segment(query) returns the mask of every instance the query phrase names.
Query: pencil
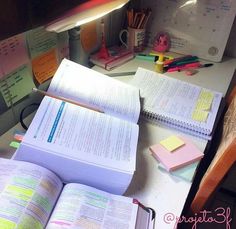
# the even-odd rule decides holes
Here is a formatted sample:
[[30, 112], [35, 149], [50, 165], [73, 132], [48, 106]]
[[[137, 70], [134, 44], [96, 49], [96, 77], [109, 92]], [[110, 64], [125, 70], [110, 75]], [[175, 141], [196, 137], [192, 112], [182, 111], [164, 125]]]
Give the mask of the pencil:
[[32, 88], [32, 91], [41, 93], [43, 95], [49, 96], [49, 97], [58, 99], [72, 104], [77, 105], [84, 108], [92, 110], [97, 112], [104, 113], [104, 112], [96, 108], [89, 106], [85, 104], [83, 104], [73, 100], [65, 98], [65, 97], [55, 95], [51, 93], [40, 90], [36, 88]]

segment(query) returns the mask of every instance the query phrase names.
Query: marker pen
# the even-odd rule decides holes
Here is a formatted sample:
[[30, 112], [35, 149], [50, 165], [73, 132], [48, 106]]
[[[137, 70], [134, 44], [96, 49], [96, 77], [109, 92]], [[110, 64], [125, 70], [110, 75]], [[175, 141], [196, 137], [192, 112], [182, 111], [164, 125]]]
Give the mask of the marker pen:
[[155, 62], [157, 58], [158, 57], [153, 55], [143, 54], [140, 53], [136, 55], [135, 58], [137, 59], [150, 61]]
[[187, 65], [173, 67], [168, 69], [167, 72], [171, 72], [184, 70], [190, 68], [197, 68], [201, 67], [201, 66], [200, 62], [193, 62], [195, 63], [185, 64]]

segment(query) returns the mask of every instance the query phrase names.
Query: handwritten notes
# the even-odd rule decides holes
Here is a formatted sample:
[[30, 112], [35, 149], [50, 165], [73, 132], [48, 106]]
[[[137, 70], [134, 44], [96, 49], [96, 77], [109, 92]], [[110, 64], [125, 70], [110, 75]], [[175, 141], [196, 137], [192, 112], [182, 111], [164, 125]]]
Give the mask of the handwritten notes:
[[32, 87], [35, 87], [33, 80], [34, 77], [39, 84], [40, 84], [47, 80], [53, 76], [58, 66], [61, 59], [69, 56], [68, 37], [67, 33], [59, 34], [46, 31], [44, 27], [39, 27], [37, 28], [11, 37], [0, 42], [0, 92], [8, 108], [9, 107], [27, 95], [32, 92]]
[[41, 55], [37, 57], [32, 60], [32, 67], [34, 75], [36, 79], [40, 84], [52, 77], [56, 71], [58, 64], [56, 56], [56, 51], [57, 50], [53, 49], [52, 50]]
[[183, 140], [182, 140], [176, 136], [171, 136], [167, 138], [161, 141], [160, 140], [160, 144], [164, 147], [169, 151], [172, 152], [178, 148], [184, 145], [185, 144]]
[[14, 36], [4, 40], [0, 42], [0, 70], [1, 68], [0, 75], [0, 79], [22, 65], [30, 62], [28, 55], [25, 40], [25, 38], [23, 34], [19, 34], [21, 35]]
[[32, 78], [32, 74], [31, 70], [28, 65], [24, 65], [20, 67], [15, 71], [9, 74], [1, 81], [0, 82], [0, 91], [8, 107], [9, 107], [13, 104], [18, 101], [31, 92], [33, 87], [35, 87], [35, 85]]
[[53, 76], [58, 66], [57, 52], [58, 38], [56, 33], [46, 31], [44, 27], [40, 27], [38, 28], [33, 30], [27, 33], [27, 40], [29, 48], [29, 50], [32, 62], [32, 68], [34, 75], [36, 79], [40, 84], [49, 79], [49, 78]]
[[55, 33], [50, 32], [46, 31], [43, 27], [40, 27], [38, 28], [28, 32], [26, 36], [30, 54], [31, 58], [32, 59], [52, 49], [56, 48], [57, 44], [57, 34]]

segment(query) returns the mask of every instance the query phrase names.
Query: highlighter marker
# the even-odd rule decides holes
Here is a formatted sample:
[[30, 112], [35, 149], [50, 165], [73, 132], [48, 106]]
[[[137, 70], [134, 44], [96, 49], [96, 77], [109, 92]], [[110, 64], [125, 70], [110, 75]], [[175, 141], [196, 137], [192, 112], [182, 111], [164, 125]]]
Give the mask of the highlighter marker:
[[181, 66], [176, 66], [168, 69], [167, 72], [171, 72], [184, 70], [190, 68], [197, 68], [201, 67], [201, 64], [198, 62], [194, 62], [196, 63], [192, 63]]
[[150, 61], [155, 62], [156, 58], [157, 57], [153, 55], [143, 54], [138, 54], [134, 57], [137, 59]]
[[156, 61], [156, 65], [155, 69], [156, 67], [156, 72], [161, 73], [163, 73], [164, 61], [164, 55], [162, 54], [160, 54], [158, 60]]

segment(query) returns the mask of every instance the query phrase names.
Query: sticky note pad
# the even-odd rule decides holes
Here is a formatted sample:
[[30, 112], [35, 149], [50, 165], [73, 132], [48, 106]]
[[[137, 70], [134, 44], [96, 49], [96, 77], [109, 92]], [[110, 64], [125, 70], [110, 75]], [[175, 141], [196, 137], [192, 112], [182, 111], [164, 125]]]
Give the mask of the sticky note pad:
[[167, 171], [174, 171], [183, 167], [199, 161], [200, 161], [204, 154], [192, 143], [190, 139], [184, 138], [181, 135], [181, 141], [182, 139], [185, 144], [181, 147], [177, 148], [174, 153], [170, 153], [170, 151], [168, 150], [159, 143], [155, 145], [150, 146], [149, 149], [150, 150], [152, 155], [155, 159], [163, 164]]
[[184, 145], [185, 144], [183, 140], [182, 140], [176, 136], [171, 136], [167, 138], [161, 141], [160, 140], [160, 144], [164, 147], [169, 151], [171, 152]]

